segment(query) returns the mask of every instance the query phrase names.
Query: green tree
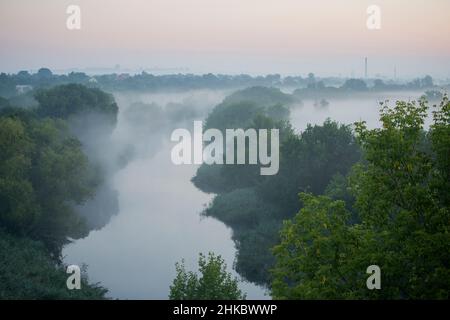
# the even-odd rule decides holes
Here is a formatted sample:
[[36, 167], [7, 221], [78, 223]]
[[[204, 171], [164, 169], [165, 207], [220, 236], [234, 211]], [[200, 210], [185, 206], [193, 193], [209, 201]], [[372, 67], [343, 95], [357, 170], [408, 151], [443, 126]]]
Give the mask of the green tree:
[[302, 193], [301, 197], [304, 206], [292, 220], [285, 221], [281, 234], [280, 244], [274, 247], [274, 254], [276, 258], [276, 265], [273, 271], [272, 294], [274, 299], [334, 299], [344, 297], [351, 293], [351, 288], [357, 287], [358, 283], [351, 279], [354, 275], [347, 270], [348, 266], [346, 261], [353, 258], [356, 246], [353, 230], [348, 227], [350, 216], [343, 201], [339, 200], [335, 201], [325, 196], [314, 196], [310, 194]]
[[[382, 128], [368, 130], [364, 122], [356, 123], [356, 131], [364, 153], [364, 162], [355, 166], [349, 178], [350, 188], [355, 198], [354, 207], [359, 219], [350, 219], [350, 213], [343, 201], [322, 196], [302, 195], [304, 206], [292, 221], [286, 223], [281, 232], [281, 243], [273, 249], [277, 262], [273, 271], [274, 279], [272, 287], [274, 298], [361, 298], [422, 299], [427, 298], [448, 299], [450, 291], [450, 240], [449, 225], [450, 221], [449, 198], [450, 103], [446, 97], [434, 113], [433, 123], [427, 133], [423, 128], [429, 107], [424, 99], [417, 103], [398, 101], [393, 109], [383, 104], [381, 112]], [[382, 290], [372, 290], [365, 288], [366, 268], [371, 264], [379, 265], [382, 273]]]
[[73, 210], [74, 204], [80, 204], [93, 195], [94, 189], [97, 183], [97, 178], [82, 151], [80, 143], [70, 135], [67, 128], [62, 120], [38, 119], [26, 113], [0, 117], [0, 145], [2, 152], [0, 156], [0, 223], [5, 230], [14, 234], [42, 241], [55, 256], [59, 256], [62, 245], [68, 242], [68, 237], [75, 238], [85, 235], [87, 231], [83, 220]]
[[70, 118], [71, 116], [89, 113], [96, 113], [108, 116], [106, 119], [113, 128], [117, 119], [118, 107], [114, 100], [113, 96], [102, 91], [96, 88], [89, 88], [79, 84], [69, 84], [65, 85], [60, 85], [49, 89], [36, 91], [35, 98], [39, 103], [37, 111], [40, 116], [47, 117], [66, 119]]
[[180, 263], [176, 263], [176, 267], [177, 275], [170, 287], [169, 299], [173, 300], [193, 300], [197, 299], [202, 300], [241, 300], [245, 299], [246, 295], [242, 293], [238, 286], [238, 280], [232, 278], [231, 274], [226, 271], [226, 263], [220, 255], [217, 256], [210, 252], [207, 257], [200, 253], [198, 262], [199, 266], [199, 274], [191, 271], [186, 271], [184, 261]]
[[433, 116], [433, 123], [428, 132], [423, 131], [424, 121], [429, 113], [428, 103], [422, 98], [418, 103], [398, 101], [393, 109], [384, 104], [381, 113], [382, 128], [378, 129], [368, 130], [364, 123], [357, 123], [356, 130], [365, 153], [367, 165], [357, 170], [351, 184], [356, 198], [355, 205], [366, 228], [380, 239], [366, 249], [378, 255], [378, 263], [384, 272], [386, 289], [391, 289], [392, 296], [398, 298], [448, 298], [450, 290], [450, 231], [449, 188], [450, 115], [450, 104], [446, 96]]

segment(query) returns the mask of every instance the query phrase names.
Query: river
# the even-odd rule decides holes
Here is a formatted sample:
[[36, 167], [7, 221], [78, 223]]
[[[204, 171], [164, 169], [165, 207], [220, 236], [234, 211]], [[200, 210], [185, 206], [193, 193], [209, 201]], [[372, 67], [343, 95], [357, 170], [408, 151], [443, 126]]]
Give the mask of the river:
[[[189, 180], [195, 175], [197, 166], [191, 165], [175, 166], [170, 159], [171, 147], [170, 130], [151, 132], [145, 137], [146, 130], [126, 123], [124, 115], [130, 103], [129, 96], [116, 94], [115, 98], [119, 106], [119, 114], [117, 126], [113, 136], [115, 143], [121, 144], [124, 139], [133, 143], [139, 154], [122, 169], [115, 173], [111, 181], [119, 196], [119, 213], [101, 230], [91, 232], [88, 237], [76, 241], [66, 246], [63, 252], [65, 264], [86, 264], [90, 282], [99, 282], [109, 290], [109, 297], [123, 299], [168, 299], [169, 288], [175, 276], [175, 263], [184, 258], [188, 270], [196, 270], [199, 253], [213, 252], [222, 256], [228, 265], [228, 270], [238, 277], [232, 268], [236, 250], [231, 239], [231, 230], [215, 219], [202, 217], [200, 213], [213, 197], [198, 190]], [[202, 118], [206, 116], [208, 110], [222, 100], [226, 92], [197, 92], [189, 94], [143, 94], [134, 100], [163, 105], [170, 103], [184, 103], [190, 105], [201, 99]], [[240, 287], [247, 295], [248, 299], [268, 299], [264, 289], [242, 280]], [[133, 137], [129, 140], [130, 132]]]
[[[231, 230], [220, 222], [211, 218], [201, 218], [200, 213], [213, 197], [197, 190], [190, 181], [196, 171], [196, 165], [177, 166], [171, 163], [170, 155], [171, 147], [169, 131], [162, 131], [149, 140], [149, 145], [144, 138], [130, 140], [141, 148], [143, 143], [152, 152], [143, 152], [114, 174], [111, 181], [119, 196], [119, 214], [113, 217], [109, 224], [100, 230], [91, 232], [88, 237], [76, 241], [65, 247], [63, 253], [67, 264], [87, 265], [90, 282], [99, 282], [109, 290], [109, 297], [123, 299], [167, 299], [170, 285], [175, 276], [175, 262], [185, 259], [187, 268], [192, 270], [197, 268], [198, 253], [212, 251], [223, 256], [231, 272], [236, 251], [231, 236]], [[293, 108], [291, 112], [291, 122], [298, 131], [305, 129], [307, 123], [322, 123], [327, 117], [345, 123], [351, 123], [362, 119], [367, 120], [370, 127], [378, 126], [378, 101], [388, 98], [393, 99], [393, 94], [377, 98], [331, 101], [328, 107], [314, 107], [312, 101], [305, 101], [303, 105]], [[127, 132], [134, 129], [127, 125], [122, 114], [129, 104], [128, 97], [117, 95], [116, 99], [120, 107], [119, 120], [114, 135], [118, 144]], [[189, 100], [191, 104], [196, 100], [182, 95], [153, 95], [149, 94], [138, 98], [147, 102], [167, 103], [173, 101], [177, 102]], [[243, 281], [239, 284], [249, 299], [269, 299], [265, 289]], [[209, 94], [203, 92], [200, 96], [205, 105], [214, 106], [225, 96], [225, 92]], [[416, 98], [418, 93], [404, 93], [395, 96], [399, 98]], [[206, 116], [206, 108], [202, 116]]]

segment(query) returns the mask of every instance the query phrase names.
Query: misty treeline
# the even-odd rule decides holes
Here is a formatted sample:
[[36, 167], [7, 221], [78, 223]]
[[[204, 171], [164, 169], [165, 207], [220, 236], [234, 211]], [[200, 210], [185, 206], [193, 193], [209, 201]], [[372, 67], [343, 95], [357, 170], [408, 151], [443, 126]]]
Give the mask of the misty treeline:
[[106, 142], [116, 124], [118, 108], [112, 96], [97, 89], [92, 89], [76, 84], [70, 84], [36, 92], [35, 97], [39, 104], [36, 108], [26, 109], [9, 106], [0, 109], [0, 291], [0, 298], [53, 299], [76, 298], [104, 298], [106, 289], [96, 284], [89, 284], [85, 272], [83, 276], [83, 290], [67, 291], [66, 284], [67, 275], [61, 258], [62, 247], [73, 239], [83, 238], [93, 229], [103, 227], [116, 211], [109, 207], [117, 201], [115, 192], [107, 192], [107, 208], [99, 208], [95, 203], [94, 197], [99, 189], [105, 189], [104, 182], [107, 173], [98, 153], [93, 152], [95, 147], [93, 142]]
[[88, 87], [96, 87], [109, 92], [139, 91], [143, 92], [174, 91], [182, 91], [204, 89], [235, 89], [259, 86], [297, 89], [294, 95], [302, 99], [313, 98], [343, 97], [352, 94], [386, 91], [417, 90], [428, 90], [435, 93], [441, 88], [448, 88], [450, 84], [448, 81], [434, 81], [431, 76], [426, 76], [409, 81], [403, 80], [384, 80], [375, 78], [363, 79], [339, 77], [318, 77], [311, 73], [304, 76], [282, 76], [278, 74], [271, 74], [264, 76], [213, 74], [196, 75], [192, 74], [179, 74], [155, 75], [144, 71], [138, 74], [132, 75], [125, 73], [116, 73], [100, 75], [91, 75], [81, 72], [71, 72], [67, 74], [54, 74], [49, 68], [41, 68], [37, 72], [21, 71], [15, 74], [0, 73], [0, 96], [10, 99], [16, 105], [28, 105], [37, 102], [33, 98], [35, 90], [52, 87], [58, 85], [75, 83], [84, 85]]
[[[237, 251], [235, 265], [236, 271], [249, 281], [268, 287], [274, 299], [293, 299], [380, 298], [397, 299], [448, 298], [450, 290], [449, 180], [450, 124], [450, 103], [446, 97], [431, 111], [424, 97], [417, 102], [398, 101], [393, 107], [383, 104], [380, 112], [381, 128], [368, 130], [363, 121], [354, 125], [343, 125], [327, 119], [322, 125], [310, 125], [301, 132], [295, 132], [288, 122], [289, 108], [292, 98], [276, 89], [262, 88], [250, 88], [229, 96], [210, 113], [205, 123], [205, 128], [278, 128], [280, 132], [280, 170], [276, 176], [261, 176], [256, 165], [201, 165], [192, 181], [200, 189], [217, 195], [202, 214], [218, 219], [231, 228]], [[382, 290], [368, 290], [366, 268], [371, 265], [379, 265], [382, 273]], [[424, 129], [424, 120], [433, 110], [433, 123], [428, 131]]]

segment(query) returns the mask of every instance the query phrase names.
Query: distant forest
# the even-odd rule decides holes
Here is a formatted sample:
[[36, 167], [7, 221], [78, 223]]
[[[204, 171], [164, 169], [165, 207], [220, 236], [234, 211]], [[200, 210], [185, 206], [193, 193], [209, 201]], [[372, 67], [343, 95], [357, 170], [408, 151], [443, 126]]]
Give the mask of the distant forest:
[[82, 72], [73, 72], [61, 75], [53, 74], [49, 68], [41, 68], [35, 74], [27, 71], [21, 71], [16, 74], [0, 73], [0, 96], [8, 98], [28, 90], [42, 88], [64, 84], [74, 83], [97, 87], [106, 91], [134, 90], [139, 91], [180, 90], [205, 89], [242, 88], [256, 86], [279, 87], [288, 87], [302, 89], [296, 94], [301, 95], [305, 93], [321, 91], [331, 94], [340, 88], [342, 92], [355, 91], [381, 91], [404, 90], [417, 90], [437, 88], [449, 88], [450, 81], [435, 84], [429, 75], [406, 82], [394, 80], [385, 80], [374, 78], [366, 79], [331, 77], [318, 78], [312, 72], [304, 76], [287, 76], [283, 77], [278, 74], [274, 74], [263, 76], [251, 76], [246, 74], [236, 75], [211, 74], [198, 75], [188, 74], [155, 75], [144, 72], [134, 75], [123, 73], [99, 75], [88, 75]]

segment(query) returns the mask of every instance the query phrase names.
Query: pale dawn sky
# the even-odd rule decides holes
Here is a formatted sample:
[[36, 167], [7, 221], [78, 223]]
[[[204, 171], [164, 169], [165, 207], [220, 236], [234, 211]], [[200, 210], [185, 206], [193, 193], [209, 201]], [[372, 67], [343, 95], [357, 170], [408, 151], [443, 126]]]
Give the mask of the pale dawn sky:
[[[34, 70], [44, 65], [54, 70], [98, 68], [112, 68], [118, 64], [124, 69], [138, 70], [152, 68], [184, 68], [182, 72], [205, 73], [304, 74], [310, 71], [320, 75], [362, 76], [363, 60], [366, 55], [369, 60], [369, 74], [391, 76], [395, 66], [399, 76], [410, 77], [427, 73], [439, 77], [450, 77], [450, 0], [316, 0], [312, 1], [292, 0], [63, 0], [0, 0], [0, 72], [15, 72], [19, 70]], [[66, 26], [67, 15], [66, 8], [70, 5], [78, 5], [81, 10], [81, 30], [68, 30]], [[366, 25], [368, 15], [365, 10], [373, 3], [381, 8], [381, 30], [369, 30]]]

